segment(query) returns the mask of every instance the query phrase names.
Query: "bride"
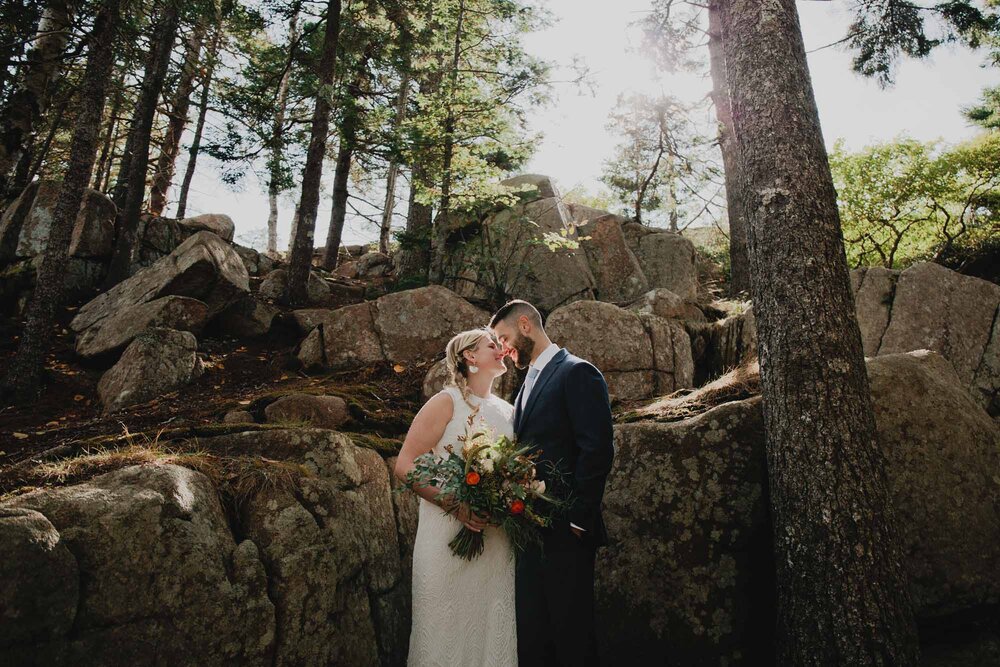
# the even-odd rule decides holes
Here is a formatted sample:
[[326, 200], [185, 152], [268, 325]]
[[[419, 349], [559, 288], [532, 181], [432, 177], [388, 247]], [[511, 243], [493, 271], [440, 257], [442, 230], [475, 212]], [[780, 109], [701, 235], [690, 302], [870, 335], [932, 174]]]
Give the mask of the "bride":
[[[514, 553], [504, 531], [488, 524], [486, 518], [475, 515], [466, 504], [457, 504], [432, 487], [418, 487], [413, 489], [420, 495], [418, 525], [413, 554], [412, 617], [408, 666], [516, 666], [517, 652], [514, 596], [515, 584]], [[512, 436], [513, 406], [490, 392], [494, 380], [505, 372], [504, 355], [488, 330], [478, 329], [457, 334], [446, 346], [448, 385], [425, 404], [413, 420], [395, 466], [395, 473], [402, 481], [413, 468], [415, 458], [428, 452], [444, 456], [446, 445], [453, 445], [456, 452], [460, 451], [459, 435], [464, 435], [470, 415], [493, 428], [498, 435]], [[475, 531], [485, 530], [485, 549], [479, 557], [469, 562], [452, 554], [448, 544], [464, 525]]]

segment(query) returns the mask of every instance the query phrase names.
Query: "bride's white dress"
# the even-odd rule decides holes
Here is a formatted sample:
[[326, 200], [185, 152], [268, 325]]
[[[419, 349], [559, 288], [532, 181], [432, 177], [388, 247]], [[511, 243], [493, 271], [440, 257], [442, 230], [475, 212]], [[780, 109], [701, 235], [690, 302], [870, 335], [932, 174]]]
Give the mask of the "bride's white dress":
[[[412, 623], [408, 661], [409, 667], [468, 667], [485, 666], [508, 667], [517, 664], [515, 613], [515, 562], [513, 550], [505, 533], [497, 527], [485, 528], [485, 549], [478, 558], [468, 562], [452, 554], [448, 544], [462, 527], [462, 523], [433, 504], [421, 498], [413, 556], [412, 599]], [[483, 399], [470, 394], [469, 402], [479, 407], [476, 419], [483, 420], [500, 435], [512, 436], [513, 406], [498, 397]], [[468, 418], [472, 411], [455, 386], [444, 389], [452, 396], [454, 411], [442, 437], [432, 450], [437, 455], [445, 455], [444, 445], [451, 444], [456, 452], [460, 452], [459, 436], [465, 433]]]

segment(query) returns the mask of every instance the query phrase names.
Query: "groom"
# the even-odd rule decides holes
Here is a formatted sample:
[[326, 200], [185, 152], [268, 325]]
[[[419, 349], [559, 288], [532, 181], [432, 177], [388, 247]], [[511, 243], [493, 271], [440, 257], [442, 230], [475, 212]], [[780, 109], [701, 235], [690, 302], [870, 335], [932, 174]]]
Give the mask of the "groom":
[[514, 430], [519, 442], [538, 451], [539, 475], [556, 494], [556, 479], [546, 472], [555, 468], [573, 502], [566, 516], [556, 520], [545, 532], [543, 549], [529, 549], [518, 557], [516, 576], [516, 605], [519, 666], [547, 665], [576, 666], [598, 664], [594, 614], [594, 568], [596, 549], [608, 540], [601, 512], [602, 496], [614, 455], [612, 421], [607, 386], [602, 374], [592, 365], [552, 343], [544, 331], [539, 311], [526, 301], [514, 300], [502, 307], [491, 319], [490, 327], [519, 370], [528, 367], [528, 375], [515, 401]]

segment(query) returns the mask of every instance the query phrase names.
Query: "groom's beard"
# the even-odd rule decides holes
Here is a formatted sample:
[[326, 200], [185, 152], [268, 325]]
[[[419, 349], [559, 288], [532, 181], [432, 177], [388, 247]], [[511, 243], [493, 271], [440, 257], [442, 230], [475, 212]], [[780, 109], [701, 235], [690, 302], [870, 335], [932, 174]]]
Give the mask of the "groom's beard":
[[514, 362], [515, 367], [522, 370], [529, 366], [532, 354], [534, 350], [534, 340], [523, 336], [518, 331], [511, 347], [518, 353]]

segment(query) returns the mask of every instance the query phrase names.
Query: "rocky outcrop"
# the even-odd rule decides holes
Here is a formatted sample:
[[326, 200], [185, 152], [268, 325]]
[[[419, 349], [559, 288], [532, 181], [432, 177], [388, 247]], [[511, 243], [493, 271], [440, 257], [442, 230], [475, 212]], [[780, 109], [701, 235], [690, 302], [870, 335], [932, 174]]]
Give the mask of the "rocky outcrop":
[[[236, 541], [230, 531], [213, 485], [200, 473], [174, 465], [129, 467], [72, 487], [36, 491], [12, 500], [0, 524], [1, 544], [11, 544], [23, 557], [4, 561], [4, 582], [35, 582], [36, 600], [6, 586], [0, 607], [6, 611], [0, 656], [5, 664], [34, 665], [270, 664], [276, 641], [275, 610], [269, 597], [266, 573], [257, 547], [251, 540]], [[12, 513], [20, 513], [19, 525], [12, 526]], [[45, 600], [47, 609], [35, 607]]]
[[120, 350], [129, 344], [137, 335], [150, 328], [163, 327], [180, 331], [188, 331], [196, 335], [200, 332], [206, 321], [208, 312], [207, 305], [203, 302], [190, 297], [170, 295], [118, 311], [83, 331], [76, 341], [76, 353], [83, 357], [94, 357]]
[[147, 268], [141, 270], [81, 307], [70, 326], [77, 334], [124, 310], [170, 295], [185, 296], [200, 300], [207, 305], [207, 318], [210, 319], [249, 291], [249, 277], [243, 263], [231, 246], [211, 232], [203, 231], [192, 236], [168, 255]]
[[114, 412], [128, 406], [146, 402], [183, 386], [201, 376], [204, 371], [203, 363], [197, 354], [197, 342], [193, 334], [165, 328], [152, 328], [139, 333], [128, 346], [117, 363], [104, 374], [98, 384], [97, 391], [106, 413]]
[[595, 298], [602, 301], [613, 302], [630, 302], [649, 290], [649, 283], [638, 261], [626, 241], [622, 228], [623, 218], [610, 214], [595, 218], [578, 227], [577, 231], [591, 271], [595, 279]]
[[623, 400], [634, 400], [672, 392], [678, 389], [692, 386], [694, 369], [689, 336], [680, 322], [646, 314], [640, 314], [606, 303], [591, 301], [582, 301], [561, 308], [551, 314], [546, 321], [546, 330], [553, 341], [597, 366], [605, 376], [611, 395]]
[[755, 319], [751, 307], [741, 312], [735, 312], [721, 319], [710, 322], [685, 321], [684, 325], [690, 335], [695, 367], [695, 385], [700, 386], [704, 383], [757, 356], [757, 336]]
[[277, 267], [278, 262], [264, 253], [261, 253], [254, 249], [233, 243], [233, 250], [240, 256], [250, 276], [262, 276], [268, 274]]
[[695, 302], [681, 297], [666, 288], [657, 288], [647, 292], [623, 307], [638, 313], [654, 315], [666, 319], [676, 319], [694, 322], [705, 322], [707, 318], [701, 309]]
[[[660, 423], [652, 413], [643, 420], [616, 426], [616, 457], [604, 503], [613, 545], [599, 553], [597, 579], [603, 652], [617, 663], [644, 664], [670, 654], [680, 664], [771, 664], [774, 622], [771, 538], [766, 509], [767, 482], [760, 397], [724, 404], [689, 419]], [[923, 627], [950, 627], [987, 618], [1000, 596], [1000, 583], [994, 575], [1000, 565], [1000, 476], [1000, 430], [971, 398], [957, 374], [940, 355], [924, 351], [873, 358], [868, 361], [880, 446], [885, 457], [895, 513], [917, 613]], [[953, 657], [968, 652], [964, 637], [935, 634], [922, 639], [935, 654]], [[974, 661], [938, 664], [988, 664]]]
[[[165, 218], [146, 214], [141, 217], [138, 231], [139, 243], [136, 264], [141, 267], [149, 266], [171, 253], [180, 245], [192, 236], [203, 231], [209, 231], [236, 248], [233, 242], [235, 227], [234, 223], [228, 215], [220, 214], [206, 214], [184, 219]], [[256, 252], [244, 247], [239, 254], [248, 262], [247, 270], [253, 275], [262, 274], [261, 268], [269, 269], [266, 258], [264, 267], [260, 267], [259, 257], [255, 258], [250, 254]], [[251, 270], [255, 262], [258, 270]]]
[[259, 300], [256, 296], [247, 294], [221, 312], [216, 319], [215, 324], [220, 334], [243, 338], [262, 336], [270, 331], [275, 318], [280, 312], [276, 306]]
[[442, 286], [430, 286], [386, 295], [377, 300], [324, 312], [318, 310], [296, 311], [296, 319], [303, 329], [311, 323], [313, 328], [300, 346], [299, 359], [307, 367], [324, 367], [336, 370], [356, 368], [384, 361], [406, 364], [430, 361], [440, 356], [448, 340], [459, 331], [485, 326], [490, 316]]
[[690, 240], [676, 233], [647, 227], [634, 222], [623, 225], [625, 239], [641, 267], [650, 288], [666, 288], [683, 298], [692, 299], [697, 297], [698, 286], [695, 248]]
[[[550, 312], [562, 305], [583, 299], [593, 299], [595, 283], [584, 252], [575, 246], [577, 235], [565, 205], [557, 197], [549, 197], [515, 205], [489, 216], [480, 223], [468, 222], [453, 234], [457, 242], [449, 252], [447, 272], [449, 284], [460, 296], [468, 298], [494, 297], [498, 294], [505, 294], [530, 301], [543, 312]], [[546, 239], [554, 243], [551, 248], [545, 244]], [[484, 264], [490, 268], [486, 271], [479, 271]]]
[[368, 278], [389, 276], [393, 269], [393, 264], [390, 257], [380, 252], [368, 252], [357, 258], [355, 266], [356, 268], [357, 277]]
[[[45, 180], [32, 182], [5, 211], [0, 219], [0, 264], [12, 262], [16, 259], [33, 257], [41, 254], [46, 246], [62, 182]], [[86, 189], [83, 204], [74, 224], [69, 251], [70, 258], [106, 259], [110, 257], [113, 245], [116, 208], [110, 198], [94, 190]]]
[[533, 174], [522, 174], [502, 181], [501, 184], [509, 188], [518, 190], [521, 201], [531, 201], [549, 198], [559, 198], [561, 195], [551, 178], [545, 175]]
[[933, 263], [918, 263], [901, 272], [875, 268], [859, 269], [851, 273], [866, 356], [875, 356], [926, 348], [938, 352], [951, 362], [963, 383], [995, 419], [1000, 417], [1000, 287], [981, 279], [965, 276]]
[[200, 231], [209, 231], [214, 233], [224, 240], [232, 243], [235, 231], [235, 225], [230, 216], [222, 214], [203, 214], [197, 216], [181, 219], [177, 221], [179, 225], [193, 233]]

